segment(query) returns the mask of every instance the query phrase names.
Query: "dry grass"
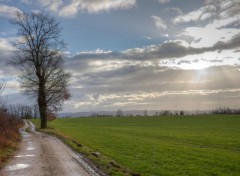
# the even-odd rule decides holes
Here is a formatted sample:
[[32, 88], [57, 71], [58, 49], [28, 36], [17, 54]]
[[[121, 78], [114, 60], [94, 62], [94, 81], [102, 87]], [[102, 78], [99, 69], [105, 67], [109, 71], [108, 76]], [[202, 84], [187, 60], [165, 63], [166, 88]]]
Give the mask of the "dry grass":
[[0, 168], [2, 167], [4, 162], [10, 157], [13, 152], [17, 147], [17, 144], [20, 139], [20, 135], [18, 130], [22, 124], [22, 121], [19, 119], [17, 119], [8, 115], [8, 114], [2, 111], [0, 111]]

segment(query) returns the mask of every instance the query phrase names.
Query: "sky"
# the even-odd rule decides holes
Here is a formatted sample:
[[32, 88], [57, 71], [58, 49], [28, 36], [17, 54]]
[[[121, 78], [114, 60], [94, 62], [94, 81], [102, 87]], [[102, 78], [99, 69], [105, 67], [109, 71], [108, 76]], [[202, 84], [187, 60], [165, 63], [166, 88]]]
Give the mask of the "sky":
[[34, 100], [27, 96], [22, 94], [19, 77], [21, 73], [6, 62], [13, 57], [15, 49], [11, 44], [17, 37], [17, 28], [9, 23], [9, 18], [13, 17], [16, 11], [25, 12], [43, 12], [54, 17], [59, 21], [62, 28], [61, 37], [67, 44], [67, 48], [64, 52], [65, 69], [72, 74], [69, 87], [72, 98], [64, 103], [63, 112], [97, 111], [130, 110], [206, 110], [221, 107], [240, 108], [240, 0], [47, 0], [0, 0], [0, 81], [6, 80], [7, 84], [3, 94], [11, 104], [34, 104]]

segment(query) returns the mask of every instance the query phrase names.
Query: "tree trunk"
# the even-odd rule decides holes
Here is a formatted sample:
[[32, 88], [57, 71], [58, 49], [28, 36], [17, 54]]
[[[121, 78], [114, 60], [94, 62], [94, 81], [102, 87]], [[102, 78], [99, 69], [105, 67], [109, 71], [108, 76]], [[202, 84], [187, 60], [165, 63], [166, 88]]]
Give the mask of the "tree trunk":
[[45, 86], [44, 81], [40, 80], [39, 88], [38, 101], [39, 110], [41, 121], [41, 127], [42, 129], [47, 128], [47, 106], [45, 92]]
[[46, 108], [47, 110], [46, 105], [40, 104], [39, 104], [39, 108], [41, 121], [41, 128], [43, 129], [47, 128], [47, 111]]

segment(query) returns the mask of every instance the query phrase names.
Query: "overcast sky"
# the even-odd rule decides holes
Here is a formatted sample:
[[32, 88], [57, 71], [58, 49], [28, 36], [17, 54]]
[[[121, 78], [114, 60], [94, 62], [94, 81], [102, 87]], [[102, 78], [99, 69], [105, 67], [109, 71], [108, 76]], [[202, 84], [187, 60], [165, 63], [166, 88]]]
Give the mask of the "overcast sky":
[[72, 74], [70, 83], [71, 99], [65, 103], [63, 111], [68, 112], [110, 110], [159, 110], [163, 109], [178, 110], [205, 110], [224, 106], [234, 108], [240, 108], [240, 0], [90, 0], [0, 0], [0, 80], [7, 80], [7, 85], [4, 93], [10, 103], [33, 104], [34, 100], [20, 93], [19, 72], [5, 63], [12, 57], [14, 49], [11, 45], [11, 41], [15, 39], [17, 30], [8, 21], [16, 11], [33, 12], [43, 11], [48, 14], [55, 17], [60, 23], [63, 29], [61, 35], [68, 46], [64, 56], [66, 65], [66, 70]]

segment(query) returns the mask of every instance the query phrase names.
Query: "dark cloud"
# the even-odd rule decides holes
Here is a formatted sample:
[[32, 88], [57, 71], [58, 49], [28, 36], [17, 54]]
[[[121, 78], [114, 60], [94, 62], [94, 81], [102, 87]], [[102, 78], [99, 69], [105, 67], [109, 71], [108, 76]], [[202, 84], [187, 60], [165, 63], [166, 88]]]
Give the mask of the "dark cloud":
[[240, 44], [240, 33], [232, 37], [232, 39], [226, 42], [217, 42], [213, 47], [207, 48], [206, 49], [206, 50], [211, 51], [221, 50], [225, 50], [239, 48]]
[[183, 46], [181, 42], [170, 42], [164, 43], [160, 45], [154, 45], [143, 48], [139, 48], [131, 49], [121, 52], [113, 52], [105, 53], [101, 54], [101, 53], [96, 54], [92, 53], [79, 54], [70, 59], [67, 60], [67, 65], [72, 68], [77, 70], [78, 69], [82, 69], [86, 68], [88, 62], [92, 60], [100, 60], [104, 61], [109, 60], [132, 60], [139, 61], [159, 59], [174, 58], [180, 58], [189, 55], [201, 54], [207, 52], [227, 50], [231, 49], [235, 49], [239, 47], [240, 45], [240, 34], [233, 36], [232, 39], [226, 42], [217, 42], [216, 44], [211, 47], [196, 48]]
[[207, 0], [206, 3], [206, 5], [214, 5], [218, 11], [217, 10], [218, 17], [222, 18], [233, 17], [240, 14], [240, 1], [238, 0], [230, 0], [232, 1], [226, 0]]
[[[151, 59], [152, 58], [159, 58], [157, 59], [166, 58], [180, 58], [189, 55], [200, 54], [206, 52], [210, 52], [220, 50], [220, 51], [225, 50], [234, 49], [239, 47], [240, 45], [240, 34], [233, 36], [232, 39], [226, 42], [218, 42], [214, 45], [211, 47], [196, 48], [190, 47], [186, 47], [181, 45], [181, 42], [174, 43], [168, 42], [170, 43], [165, 43], [161, 45], [145, 50], [144, 54], [145, 58]], [[133, 51], [133, 54], [136, 58], [137, 53], [136, 52], [134, 53]], [[149, 57], [146, 56], [150, 55], [149, 56]], [[143, 56], [139, 57], [142, 58], [142, 57]]]
[[167, 16], [168, 17], [172, 18], [176, 16], [181, 15], [183, 14], [182, 10], [180, 8], [172, 7], [168, 7], [170, 8], [166, 8], [165, 7], [164, 12]]

